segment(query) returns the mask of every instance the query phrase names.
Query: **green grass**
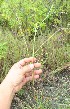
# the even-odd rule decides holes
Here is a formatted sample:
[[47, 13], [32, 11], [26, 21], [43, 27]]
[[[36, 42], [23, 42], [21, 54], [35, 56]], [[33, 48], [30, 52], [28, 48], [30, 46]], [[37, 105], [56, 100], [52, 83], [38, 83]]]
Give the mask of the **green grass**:
[[5, 72], [5, 76], [6, 75], [11, 66], [16, 62], [25, 57], [31, 57], [31, 56], [35, 57], [42, 63], [43, 67], [47, 64], [47, 67], [51, 68], [51, 72], [53, 69], [54, 71], [60, 67], [61, 67], [65, 64], [69, 62], [70, 62], [70, 41], [68, 40], [69, 38], [69, 33], [68, 29], [66, 30], [64, 30], [60, 31], [59, 29], [53, 33], [53, 32], [49, 34], [44, 36], [44, 35], [36, 37], [36, 32], [35, 30], [35, 35], [33, 40], [29, 41], [27, 36], [22, 36], [24, 37], [18, 36], [13, 36], [11, 32], [7, 29], [4, 30], [0, 29], [1, 30], [0, 39], [0, 43], [1, 41], [0, 46], [1, 46], [0, 49], [0, 59], [4, 58], [4, 65], [5, 65], [7, 66], [3, 66], [3, 75]]

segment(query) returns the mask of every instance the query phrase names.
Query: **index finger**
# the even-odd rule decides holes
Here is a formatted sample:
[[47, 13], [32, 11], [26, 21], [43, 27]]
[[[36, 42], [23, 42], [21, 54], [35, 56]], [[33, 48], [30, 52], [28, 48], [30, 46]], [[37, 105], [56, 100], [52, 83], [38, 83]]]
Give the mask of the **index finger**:
[[25, 58], [19, 61], [18, 63], [22, 66], [25, 66], [23, 65], [27, 64], [31, 62], [33, 63], [37, 60], [36, 59], [35, 57], [28, 57], [30, 58]]

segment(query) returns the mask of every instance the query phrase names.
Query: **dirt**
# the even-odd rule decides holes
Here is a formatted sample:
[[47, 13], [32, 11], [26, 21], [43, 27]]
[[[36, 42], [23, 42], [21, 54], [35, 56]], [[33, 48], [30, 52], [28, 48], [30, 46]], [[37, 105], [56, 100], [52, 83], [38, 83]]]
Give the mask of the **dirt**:
[[70, 109], [70, 67], [68, 67], [64, 69], [59, 72], [54, 74], [54, 76], [50, 76], [52, 75], [49, 73], [48, 74], [46, 70], [45, 73], [45, 75], [42, 75], [42, 79], [40, 78], [39, 80], [35, 81], [35, 83], [33, 87], [32, 83], [25, 84], [27, 85], [23, 88], [23, 92], [21, 89], [21, 92], [15, 95], [15, 96], [12, 103], [11, 109], [42, 109], [42, 105], [43, 107], [43, 109]]

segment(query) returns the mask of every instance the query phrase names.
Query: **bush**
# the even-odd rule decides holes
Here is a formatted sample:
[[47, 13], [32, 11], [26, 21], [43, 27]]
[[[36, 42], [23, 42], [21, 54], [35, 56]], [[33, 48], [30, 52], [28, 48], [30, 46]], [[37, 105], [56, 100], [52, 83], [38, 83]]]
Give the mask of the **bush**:
[[1, 3], [0, 12], [0, 24], [3, 26], [7, 26], [12, 32], [13, 30], [13, 33], [21, 35], [22, 33], [26, 35], [27, 34], [29, 36], [34, 35], [35, 30], [34, 32], [35, 25], [37, 25], [37, 32], [38, 30], [40, 35], [43, 32], [47, 32], [47, 28], [49, 32], [52, 28], [57, 28], [57, 26], [62, 27], [67, 27], [67, 26], [69, 23], [69, 11], [70, 13], [69, 6], [69, 0], [67, 1], [63, 1], [59, 0], [49, 2], [51, 1], [47, 0], [38, 0], [34, 1], [28, 0], [29, 1], [25, 0], [24, 1], [20, 0], [15, 0], [17, 1], [12, 0], [12, 1], [10, 0], [6, 2], [7, 1], [3, 0]]

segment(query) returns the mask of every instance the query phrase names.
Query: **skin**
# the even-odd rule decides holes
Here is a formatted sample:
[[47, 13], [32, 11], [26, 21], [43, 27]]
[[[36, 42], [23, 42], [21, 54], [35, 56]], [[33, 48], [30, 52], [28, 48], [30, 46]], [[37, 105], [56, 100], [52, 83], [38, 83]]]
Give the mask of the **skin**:
[[[40, 74], [42, 73], [42, 70], [40, 69], [41, 65], [40, 63], [35, 63], [36, 59], [36, 58], [31, 57], [29, 58], [25, 58], [14, 64], [9, 71], [7, 75], [3, 81], [0, 86], [0, 109], [10, 109], [11, 103], [14, 96], [16, 92], [18, 92], [28, 81], [32, 81], [34, 79], [38, 79]], [[34, 76], [32, 76], [32, 74], [34, 71]], [[37, 68], [38, 69], [39, 67], [39, 70], [34, 70]], [[32, 63], [34, 64], [29, 64]]]

